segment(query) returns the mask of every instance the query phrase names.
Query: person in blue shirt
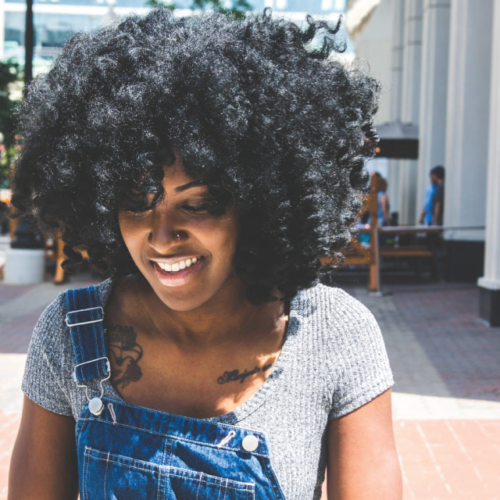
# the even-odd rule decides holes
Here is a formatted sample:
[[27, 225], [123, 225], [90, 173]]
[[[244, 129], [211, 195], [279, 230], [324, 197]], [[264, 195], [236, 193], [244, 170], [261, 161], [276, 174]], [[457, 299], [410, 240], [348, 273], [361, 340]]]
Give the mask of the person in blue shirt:
[[440, 183], [440, 179], [444, 178], [444, 167], [440, 166], [435, 166], [430, 172], [430, 179], [431, 183], [427, 188], [425, 192], [425, 204], [419, 222], [421, 224], [432, 225], [433, 221], [433, 216], [432, 205], [435, 192], [437, 187]]
[[387, 194], [387, 180], [383, 178], [379, 179], [378, 198], [378, 220], [380, 226], [385, 226], [390, 225], [389, 200]]
[[445, 175], [445, 171], [443, 167], [437, 167], [432, 171], [432, 175], [436, 178], [436, 186], [431, 205], [432, 221], [432, 225], [437, 226], [442, 226], [444, 218], [444, 200], [445, 192], [444, 194], [445, 187], [444, 183]]

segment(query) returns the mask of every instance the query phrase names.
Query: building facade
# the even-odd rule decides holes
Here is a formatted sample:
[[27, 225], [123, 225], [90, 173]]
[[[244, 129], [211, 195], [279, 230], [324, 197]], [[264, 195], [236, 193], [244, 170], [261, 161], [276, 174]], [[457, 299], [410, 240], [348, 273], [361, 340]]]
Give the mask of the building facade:
[[[500, 0], [380, 0], [379, 4], [363, 31], [354, 41], [357, 56], [366, 59], [374, 74], [381, 79], [384, 90], [382, 110], [379, 121], [398, 120], [419, 124], [419, 158], [417, 162], [391, 161], [388, 172], [389, 194], [400, 215], [400, 221], [405, 224], [416, 224], [424, 203], [424, 193], [429, 181], [429, 171], [433, 166], [442, 165], [446, 167], [444, 225], [449, 228], [444, 234], [446, 250], [446, 280], [451, 281], [477, 281], [481, 291], [481, 316], [492, 325], [500, 326], [500, 193]], [[375, 44], [378, 50], [369, 52], [365, 48]], [[390, 17], [392, 29], [386, 29]]]

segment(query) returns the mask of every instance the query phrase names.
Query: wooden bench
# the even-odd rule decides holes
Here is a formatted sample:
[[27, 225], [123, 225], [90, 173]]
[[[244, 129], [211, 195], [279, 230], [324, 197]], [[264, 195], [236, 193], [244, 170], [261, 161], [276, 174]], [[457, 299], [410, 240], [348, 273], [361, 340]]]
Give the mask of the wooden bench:
[[[380, 274], [379, 257], [378, 253], [373, 251], [372, 242], [376, 240], [378, 249], [378, 218], [378, 177], [372, 172], [369, 191], [364, 197], [363, 205], [357, 218], [361, 219], [366, 213], [370, 213], [370, 224], [358, 229], [357, 234], [369, 233], [370, 237], [370, 244], [367, 248], [359, 241], [356, 234], [351, 240], [350, 245], [343, 253], [343, 257], [342, 265], [346, 266], [353, 265], [365, 265], [369, 266], [369, 290], [373, 292], [379, 291], [380, 287]], [[333, 257], [324, 256], [319, 258], [323, 265], [334, 264], [339, 264]], [[375, 213], [375, 217], [371, 216]]]
[[[358, 218], [361, 218], [367, 211], [370, 215], [370, 223], [358, 229], [357, 234], [366, 233], [370, 235], [370, 242], [368, 246], [363, 246], [359, 241], [356, 234], [352, 239], [350, 246], [344, 253], [343, 265], [369, 265], [369, 273], [368, 288], [370, 292], [381, 293], [380, 271], [382, 258], [434, 258], [433, 252], [428, 246], [422, 245], [394, 246], [381, 246], [379, 242], [381, 234], [388, 235], [414, 235], [421, 234], [425, 235], [442, 233], [444, 227], [434, 226], [378, 226], [378, 176], [372, 172], [369, 193], [365, 196], [363, 206]], [[331, 257], [323, 257], [319, 260], [324, 264], [334, 263]]]
[[54, 280], [53, 280], [55, 284], [61, 284], [67, 281], [68, 276], [66, 271], [63, 269], [62, 264], [67, 258], [64, 253], [64, 247], [65, 245], [62, 239], [59, 237], [57, 238], [46, 238], [45, 242], [46, 260], [49, 261], [54, 262], [55, 266]]

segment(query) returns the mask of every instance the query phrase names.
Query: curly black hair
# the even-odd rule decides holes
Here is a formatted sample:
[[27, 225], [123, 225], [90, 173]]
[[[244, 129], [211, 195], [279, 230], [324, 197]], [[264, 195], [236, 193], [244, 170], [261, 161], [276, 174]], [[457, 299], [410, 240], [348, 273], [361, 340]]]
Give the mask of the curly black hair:
[[317, 283], [321, 265], [318, 257], [338, 255], [350, 240], [353, 220], [360, 207], [360, 193], [366, 184], [365, 159], [373, 155], [377, 140], [373, 124], [380, 91], [377, 81], [359, 71], [347, 68], [334, 56], [341, 48], [336, 28], [308, 16], [305, 30], [268, 12], [237, 21], [219, 13], [178, 19], [165, 9], [154, 9], [145, 17], [133, 15], [116, 24], [90, 33], [76, 33], [65, 45], [49, 73], [34, 80], [20, 109], [20, 154], [15, 169], [12, 202], [17, 212], [47, 234], [61, 233], [66, 245], [67, 267], [82, 260], [80, 250], [86, 249], [91, 264], [104, 276], [116, 277], [138, 272], [119, 231], [118, 210], [125, 202], [145, 203], [147, 193], [161, 197], [164, 168], [179, 153], [190, 178], [205, 178], [214, 197], [214, 217], [230, 202], [238, 209], [241, 230], [235, 259], [237, 276], [247, 285], [247, 298], [256, 305], [277, 299], [271, 293], [276, 288], [288, 299]]

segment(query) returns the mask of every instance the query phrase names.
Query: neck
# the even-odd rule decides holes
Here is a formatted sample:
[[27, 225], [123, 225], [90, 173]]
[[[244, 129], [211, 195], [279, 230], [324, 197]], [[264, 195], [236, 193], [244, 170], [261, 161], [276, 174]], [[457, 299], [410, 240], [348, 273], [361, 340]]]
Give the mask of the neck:
[[244, 286], [236, 277], [229, 282], [213, 297], [208, 301], [195, 309], [188, 311], [175, 311], [166, 306], [159, 298], [147, 282], [147, 291], [144, 295], [144, 307], [154, 327], [155, 334], [178, 345], [203, 347], [219, 345], [242, 338], [248, 339], [250, 334], [260, 331], [266, 331], [280, 327], [282, 322], [286, 322], [283, 300], [256, 306], [250, 303], [247, 299]]

